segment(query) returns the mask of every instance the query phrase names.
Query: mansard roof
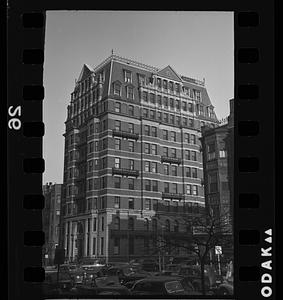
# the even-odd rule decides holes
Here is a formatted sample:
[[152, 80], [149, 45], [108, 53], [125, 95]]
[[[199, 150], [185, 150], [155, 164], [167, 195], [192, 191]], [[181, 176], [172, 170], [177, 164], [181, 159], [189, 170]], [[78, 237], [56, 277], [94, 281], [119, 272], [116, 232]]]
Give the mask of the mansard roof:
[[83, 80], [87, 78], [93, 73], [93, 69], [89, 66], [86, 64], [84, 64], [80, 73], [78, 80], [78, 82]]
[[182, 80], [180, 76], [176, 73], [170, 65], [169, 65], [156, 73], [158, 74], [156, 75], [163, 77], [176, 81], [182, 82]]

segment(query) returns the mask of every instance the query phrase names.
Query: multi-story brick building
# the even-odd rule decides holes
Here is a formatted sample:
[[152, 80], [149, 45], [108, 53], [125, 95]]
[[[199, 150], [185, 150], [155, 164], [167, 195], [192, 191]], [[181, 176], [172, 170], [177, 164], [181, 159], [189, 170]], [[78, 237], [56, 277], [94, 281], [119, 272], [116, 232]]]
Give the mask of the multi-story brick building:
[[220, 229], [227, 235], [231, 234], [231, 242], [226, 244], [225, 249], [226, 253], [231, 257], [233, 248], [232, 241], [233, 214], [234, 196], [233, 180], [234, 164], [234, 111], [233, 106], [234, 102], [232, 98], [230, 101], [230, 113], [229, 117], [225, 119], [222, 125], [214, 128], [210, 128], [206, 126], [202, 127], [202, 136], [201, 140], [202, 144], [203, 160], [204, 181], [206, 205], [207, 213], [211, 214], [216, 224], [218, 224]]
[[52, 265], [54, 260], [56, 246], [59, 244], [59, 232], [60, 216], [61, 196], [62, 184], [56, 184], [48, 183], [43, 186], [43, 194], [45, 198], [45, 206], [42, 213], [43, 226], [43, 230], [45, 234], [45, 244], [43, 248], [44, 263], [48, 265]]
[[[67, 258], [71, 260], [85, 258], [103, 258], [109, 261], [123, 261], [148, 255], [157, 255], [156, 235], [162, 232], [163, 236], [175, 239], [180, 235], [188, 234], [188, 228], [182, 220], [200, 211], [205, 206], [203, 183], [202, 157], [200, 147], [201, 126], [206, 125], [213, 127], [218, 123], [204, 83], [204, 82], [177, 74], [170, 66], [160, 69], [117, 56], [113, 54], [94, 69], [84, 65], [71, 96], [66, 124], [65, 141], [64, 181], [62, 207], [61, 243], [66, 250]], [[172, 254], [169, 249], [167, 255], [182, 255], [176, 248]]]

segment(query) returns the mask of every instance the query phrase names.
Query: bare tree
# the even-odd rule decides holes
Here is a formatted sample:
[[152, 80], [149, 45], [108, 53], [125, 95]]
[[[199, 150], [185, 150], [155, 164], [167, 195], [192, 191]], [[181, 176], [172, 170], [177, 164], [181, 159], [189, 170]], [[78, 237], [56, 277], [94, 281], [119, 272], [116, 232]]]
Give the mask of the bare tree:
[[205, 265], [208, 260], [209, 253], [213, 250], [214, 252], [215, 246], [219, 245], [223, 247], [231, 246], [232, 240], [232, 231], [230, 218], [228, 213], [216, 216], [212, 212], [208, 212], [204, 215], [200, 215], [184, 218], [182, 221], [183, 225], [188, 226], [189, 224], [191, 229], [189, 233], [180, 236], [177, 241], [175, 240], [169, 239], [159, 235], [159, 240], [158, 247], [165, 249], [169, 247], [172, 249], [179, 249], [184, 248], [189, 252], [195, 254], [200, 264], [201, 282], [201, 290], [203, 295], [206, 295], [205, 278]]

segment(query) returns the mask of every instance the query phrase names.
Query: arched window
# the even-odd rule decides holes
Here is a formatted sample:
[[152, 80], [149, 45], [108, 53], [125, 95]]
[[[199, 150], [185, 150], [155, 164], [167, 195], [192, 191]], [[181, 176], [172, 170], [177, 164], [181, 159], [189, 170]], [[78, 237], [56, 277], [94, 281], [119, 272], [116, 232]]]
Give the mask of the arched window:
[[116, 230], [120, 230], [120, 218], [119, 217], [115, 217], [114, 224], [114, 229]]
[[168, 231], [169, 233], [170, 229], [170, 221], [167, 219], [165, 223], [165, 231]]
[[129, 218], [128, 223], [128, 229], [130, 230], [134, 230], [134, 219], [133, 218]]
[[158, 220], [154, 219], [152, 221], [152, 227], [153, 231], [155, 231], [156, 233], [157, 229], [157, 221]]
[[144, 227], [146, 231], [149, 231], [149, 221], [150, 220], [146, 219], [144, 221]]
[[179, 222], [176, 220], [174, 223], [174, 232], [179, 232]]

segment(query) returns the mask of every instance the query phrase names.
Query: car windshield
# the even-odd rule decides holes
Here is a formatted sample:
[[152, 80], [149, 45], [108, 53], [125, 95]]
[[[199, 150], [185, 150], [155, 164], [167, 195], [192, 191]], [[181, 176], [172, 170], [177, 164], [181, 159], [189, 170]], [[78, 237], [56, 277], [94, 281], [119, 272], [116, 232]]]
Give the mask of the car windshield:
[[165, 287], [168, 292], [169, 293], [173, 293], [181, 291], [184, 291], [184, 289], [182, 285], [179, 281], [170, 281], [165, 283]]

